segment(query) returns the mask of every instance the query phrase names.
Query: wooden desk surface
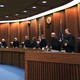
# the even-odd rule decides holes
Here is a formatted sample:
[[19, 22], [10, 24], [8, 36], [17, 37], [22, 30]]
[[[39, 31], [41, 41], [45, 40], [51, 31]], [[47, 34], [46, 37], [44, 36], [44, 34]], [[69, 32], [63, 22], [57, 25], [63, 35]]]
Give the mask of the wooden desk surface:
[[44, 51], [26, 51], [25, 58], [25, 60], [37, 61], [50, 62], [64, 63], [73, 64], [80, 64], [80, 54], [78, 53], [59, 53], [61, 52], [57, 53]]

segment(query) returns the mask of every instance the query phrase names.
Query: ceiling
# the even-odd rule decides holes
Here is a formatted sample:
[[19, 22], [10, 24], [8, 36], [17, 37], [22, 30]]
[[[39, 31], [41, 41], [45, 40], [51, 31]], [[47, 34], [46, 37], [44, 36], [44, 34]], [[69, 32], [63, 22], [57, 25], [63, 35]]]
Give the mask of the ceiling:
[[[12, 20], [25, 18], [38, 14], [46, 11], [52, 9], [63, 5], [70, 2], [71, 1], [73, 0], [0, 0], [0, 5], [4, 5], [4, 7], [0, 7], [0, 21], [3, 20]], [[42, 1], [46, 1], [46, 3], [42, 3]], [[31, 8], [34, 6], [36, 6], [36, 8]], [[23, 12], [26, 11], [28, 12]]]

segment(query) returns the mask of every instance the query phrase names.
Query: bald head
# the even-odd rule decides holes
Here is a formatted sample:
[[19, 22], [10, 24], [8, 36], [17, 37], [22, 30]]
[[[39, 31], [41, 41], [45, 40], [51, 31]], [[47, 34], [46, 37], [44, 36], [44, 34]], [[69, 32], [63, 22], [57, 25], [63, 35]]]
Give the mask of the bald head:
[[55, 37], [56, 35], [53, 31], [51, 34], [51, 37]]
[[2, 39], [2, 42], [6, 41], [4, 40], [6, 39]]
[[25, 40], [28, 40], [29, 38], [29, 36], [25, 36]]
[[15, 36], [14, 40], [17, 41], [18, 40]]

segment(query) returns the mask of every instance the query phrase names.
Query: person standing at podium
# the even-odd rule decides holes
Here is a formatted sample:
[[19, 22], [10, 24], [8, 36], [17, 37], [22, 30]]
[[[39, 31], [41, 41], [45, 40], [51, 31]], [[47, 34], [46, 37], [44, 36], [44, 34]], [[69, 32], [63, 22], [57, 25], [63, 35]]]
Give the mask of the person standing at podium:
[[65, 36], [63, 42], [63, 46], [62, 44], [63, 49], [67, 50], [65, 51], [68, 52], [74, 52], [75, 48], [75, 39], [74, 35], [71, 34], [69, 29], [65, 29]]

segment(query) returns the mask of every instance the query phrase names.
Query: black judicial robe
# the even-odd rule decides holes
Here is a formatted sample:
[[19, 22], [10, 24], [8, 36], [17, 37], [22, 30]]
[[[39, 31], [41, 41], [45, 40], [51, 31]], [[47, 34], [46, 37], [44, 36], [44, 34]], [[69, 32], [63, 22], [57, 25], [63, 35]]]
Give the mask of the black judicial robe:
[[25, 40], [24, 43], [25, 47], [28, 47], [29, 49], [31, 42], [30, 44], [30, 40]]
[[13, 45], [14, 49], [15, 47], [19, 47], [19, 41], [13, 41]]
[[38, 45], [36, 40], [35, 40], [31, 42], [31, 48], [38, 48]]
[[46, 47], [48, 43], [46, 39], [42, 39], [39, 45], [40, 48]]
[[[75, 50], [75, 38], [72, 34], [68, 34], [64, 37], [63, 44], [63, 49], [67, 50], [65, 51], [68, 52], [74, 52]], [[67, 43], [67, 46], [64, 46], [64, 43]]]
[[60, 50], [60, 46], [58, 45], [60, 45], [59, 41], [57, 37], [53, 37], [51, 40], [51, 46], [53, 50]]
[[7, 46], [7, 42], [3, 41], [5, 42], [1, 42], [1, 47], [6, 48]]

